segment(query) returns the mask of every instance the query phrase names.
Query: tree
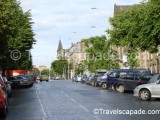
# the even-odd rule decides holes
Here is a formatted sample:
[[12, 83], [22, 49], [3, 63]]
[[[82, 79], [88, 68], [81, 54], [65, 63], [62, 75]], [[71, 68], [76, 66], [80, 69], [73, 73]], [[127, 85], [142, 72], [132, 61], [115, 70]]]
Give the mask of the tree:
[[110, 46], [110, 41], [106, 40], [106, 38], [103, 34], [102, 36], [90, 37], [92, 38], [85, 39], [83, 40], [85, 44], [85, 46], [88, 48], [86, 49], [87, 55], [87, 61], [86, 59], [85, 63], [88, 67], [89, 71], [94, 72], [96, 71], [94, 70], [100, 69], [104, 69], [119, 68], [118, 62], [115, 60], [113, 60], [112, 56], [115, 51], [111, 51]]
[[[34, 37], [34, 34], [32, 29], [32, 25], [33, 23], [31, 17], [30, 11], [24, 12], [20, 6], [20, 3], [15, 0], [1, 0], [0, 3], [0, 42], [1, 46], [0, 51], [0, 66], [3, 71], [3, 76], [6, 69], [12, 69], [10, 68], [18, 69], [23, 68], [25, 67], [26, 69], [30, 68], [32, 63], [32, 59], [27, 59], [32, 57], [26, 54], [26, 50], [30, 50], [31, 49], [33, 44], [36, 42], [33, 37]], [[20, 51], [22, 56], [20, 57], [22, 58], [17, 61], [14, 61], [11, 57], [10, 55], [13, 50], [18, 50]]]
[[111, 18], [110, 17], [110, 22], [112, 26], [112, 29], [108, 30], [108, 32], [110, 35], [110, 39], [114, 45], [130, 48], [135, 50], [140, 49], [143, 51], [146, 50], [150, 52], [150, 53], [154, 53], [158, 51], [157, 50], [158, 45], [160, 45], [160, 21], [159, 22], [160, 16], [160, 7], [159, 0], [158, 1], [152, 0], [147, 1], [149, 2], [144, 2], [140, 4], [136, 5], [133, 5], [133, 6], [129, 8], [119, 12], [118, 14]]
[[57, 74], [62, 75], [65, 73], [66, 73], [66, 72], [68, 69], [68, 61], [63, 59], [59, 59], [61, 60], [57, 60], [53, 61], [51, 65], [52, 69], [54, 69], [54, 70]]
[[80, 63], [78, 64], [77, 65], [75, 71], [76, 74], [83, 74], [85, 66], [83, 65], [85, 64]]

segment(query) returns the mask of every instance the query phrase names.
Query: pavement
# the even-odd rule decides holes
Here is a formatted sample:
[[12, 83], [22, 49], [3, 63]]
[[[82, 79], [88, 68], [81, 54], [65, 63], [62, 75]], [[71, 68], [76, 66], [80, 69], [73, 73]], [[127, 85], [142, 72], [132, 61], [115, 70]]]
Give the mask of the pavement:
[[[46, 81], [35, 83], [32, 87], [28, 88], [13, 89], [13, 97], [9, 101], [9, 109], [8, 114], [5, 120], [143, 120], [158, 120], [160, 115], [160, 100], [143, 101], [133, 96], [132, 92], [123, 93], [119, 93], [115, 91], [111, 90], [104, 90], [99, 87], [94, 87], [84, 84], [72, 82], [71, 80], [51, 80], [47, 83]], [[147, 113], [143, 114], [142, 115], [142, 111]], [[149, 110], [151, 113], [147, 114]]]

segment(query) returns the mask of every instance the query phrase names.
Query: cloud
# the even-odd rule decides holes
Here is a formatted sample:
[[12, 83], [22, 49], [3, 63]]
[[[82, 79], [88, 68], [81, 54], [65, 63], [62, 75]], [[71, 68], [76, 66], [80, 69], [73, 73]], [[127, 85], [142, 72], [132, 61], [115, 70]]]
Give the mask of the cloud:
[[[34, 24], [33, 29], [36, 35], [35, 38], [37, 41], [37, 43], [32, 51], [33, 57], [33, 62], [34, 64], [51, 66], [50, 65], [50, 64], [56, 56], [57, 46], [58, 48], [59, 37], [61, 37], [64, 48], [66, 48], [70, 47], [71, 42], [75, 42], [79, 41], [83, 38], [87, 38], [93, 36], [105, 34], [104, 31], [110, 27], [108, 22], [108, 18], [112, 16], [113, 16], [114, 4], [121, 5], [125, 5], [137, 3], [141, 2], [143, 0], [88, 0], [20, 0], [21, 4], [22, 7], [24, 11], [28, 11], [30, 8]], [[98, 26], [94, 29], [91, 29], [91, 26]], [[98, 9], [93, 10], [92, 7], [96, 7]], [[74, 35], [73, 32], [77, 32]], [[46, 56], [44, 54], [50, 54]], [[37, 56], [41, 56], [38, 59]], [[42, 55], [37, 55], [37, 54], [41, 54]], [[105, 26], [103, 27], [100, 26]]]

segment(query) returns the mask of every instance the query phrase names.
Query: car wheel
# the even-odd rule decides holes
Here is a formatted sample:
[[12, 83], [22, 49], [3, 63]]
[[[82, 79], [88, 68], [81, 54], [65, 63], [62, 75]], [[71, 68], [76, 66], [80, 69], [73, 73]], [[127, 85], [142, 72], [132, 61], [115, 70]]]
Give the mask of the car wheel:
[[45, 80], [48, 82], [50, 80]]
[[150, 100], [151, 96], [151, 95], [149, 91], [150, 90], [145, 89], [143, 90], [141, 90], [140, 93], [140, 98], [145, 101]]
[[119, 91], [119, 88], [116, 84], [115, 89], [117, 91]]
[[108, 87], [107, 83], [102, 83], [102, 87], [103, 89], [107, 89]]
[[123, 85], [119, 85], [118, 90], [119, 92], [124, 93], [125, 89]]
[[42, 82], [42, 80], [39, 81]]
[[1, 113], [2, 117], [6, 117], [7, 113], [7, 106], [5, 106], [2, 110], [2, 115]]

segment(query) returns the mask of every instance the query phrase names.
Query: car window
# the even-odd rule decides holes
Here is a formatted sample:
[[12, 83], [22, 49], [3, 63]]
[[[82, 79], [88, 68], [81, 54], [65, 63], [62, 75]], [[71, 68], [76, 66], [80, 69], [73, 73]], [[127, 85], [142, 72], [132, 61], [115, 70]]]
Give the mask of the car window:
[[139, 75], [135, 75], [134, 78], [136, 80], [140, 80], [141, 78], [141, 76]]
[[15, 78], [13, 77], [9, 77], [8, 80], [15, 80]]
[[132, 75], [127, 75], [123, 78], [129, 80], [134, 80], [134, 76]]
[[120, 77], [120, 73], [118, 72], [110, 72], [112, 73], [108, 76], [114, 78], [119, 78]]
[[142, 76], [141, 80], [149, 81], [152, 77], [152, 75], [144, 75], [146, 76]]
[[152, 77], [151, 76], [150, 82], [152, 83], [156, 82], [159, 76], [160, 75], [156, 74]]

